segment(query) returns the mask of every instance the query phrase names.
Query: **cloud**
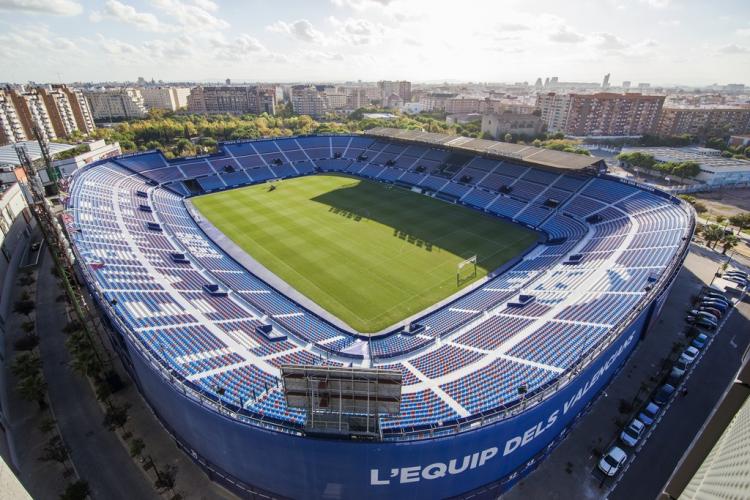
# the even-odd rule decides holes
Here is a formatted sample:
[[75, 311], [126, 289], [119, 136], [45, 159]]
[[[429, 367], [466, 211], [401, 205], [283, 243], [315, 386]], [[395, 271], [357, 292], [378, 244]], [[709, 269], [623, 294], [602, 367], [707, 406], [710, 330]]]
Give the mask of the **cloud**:
[[624, 49], [628, 46], [628, 43], [624, 40], [611, 33], [604, 32], [602, 33], [598, 33], [595, 35], [596, 39], [596, 43], [597, 47], [607, 51], [618, 51]]
[[309, 43], [325, 43], [325, 37], [320, 31], [316, 30], [310, 21], [305, 19], [301, 19], [288, 23], [280, 20], [266, 28], [270, 31], [280, 33], [287, 34], [301, 41]]
[[230, 27], [229, 23], [213, 15], [210, 11], [215, 11], [218, 7], [213, 1], [207, 0], [194, 0], [190, 1], [182, 0], [152, 0], [151, 3], [175, 20], [178, 25], [183, 28], [192, 31], [206, 31], [226, 29]]
[[333, 4], [339, 7], [349, 7], [357, 10], [361, 10], [368, 7], [373, 6], [387, 6], [393, 3], [395, 0], [330, 0]]
[[664, 26], [671, 26], [673, 27], [681, 25], [681, 21], [677, 19], [673, 19], [669, 20], [663, 20], [658, 22], [659, 25]]
[[383, 36], [386, 30], [385, 26], [379, 23], [375, 23], [364, 19], [349, 18], [345, 20], [340, 20], [335, 17], [329, 17], [330, 21], [336, 29], [336, 37], [341, 41], [347, 44], [356, 45], [366, 45], [374, 43], [380, 40]]
[[82, 12], [82, 8], [81, 4], [73, 0], [0, 0], [0, 10], [19, 11], [38, 14], [40, 13], [67, 16], [77, 15]]
[[106, 37], [99, 33], [97, 36], [97, 42], [100, 48], [106, 52], [107, 54], [119, 56], [135, 56], [141, 54], [141, 50], [136, 46], [120, 40]]
[[569, 27], [565, 26], [561, 26], [557, 31], [549, 36], [549, 39], [552, 41], [562, 43], [577, 43], [581, 42], [585, 40], [584, 36], [576, 32], [572, 31]]
[[264, 45], [260, 43], [257, 39], [247, 34], [242, 34], [235, 38], [230, 40], [226, 39], [223, 35], [219, 34], [210, 38], [209, 43], [213, 47], [216, 57], [226, 60], [236, 60], [239, 58], [245, 58], [252, 54], [260, 54], [267, 55], [267, 50]]
[[742, 46], [732, 43], [719, 48], [718, 51], [723, 54], [733, 55], [744, 54], [750, 54], [750, 48]]
[[741, 29], [737, 29], [736, 32], [737, 35], [745, 37], [750, 37], [750, 28], [743, 28]]
[[305, 51], [304, 56], [306, 60], [311, 60], [315, 62], [339, 61], [343, 61], [344, 57], [339, 53], [335, 53], [319, 51]]
[[667, 7], [671, 4], [671, 0], [640, 0], [640, 2], [649, 6], [649, 7], [662, 9]]
[[511, 32], [526, 31], [530, 29], [530, 26], [521, 23], [503, 22], [498, 25], [498, 30], [502, 31]]
[[167, 30], [159, 21], [156, 16], [150, 13], [139, 12], [132, 6], [122, 3], [117, 0], [108, 0], [105, 5], [103, 10], [94, 12], [88, 17], [92, 22], [97, 22], [105, 18], [117, 20], [126, 24], [132, 25], [141, 30], [154, 32]]

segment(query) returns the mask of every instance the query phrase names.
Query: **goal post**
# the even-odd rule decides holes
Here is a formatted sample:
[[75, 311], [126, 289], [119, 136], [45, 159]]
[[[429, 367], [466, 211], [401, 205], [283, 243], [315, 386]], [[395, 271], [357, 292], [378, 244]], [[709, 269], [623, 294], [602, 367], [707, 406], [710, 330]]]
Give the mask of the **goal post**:
[[[456, 280], [457, 286], [460, 286], [462, 280], [470, 279], [476, 277], [477, 273], [477, 255], [475, 255], [457, 264], [456, 276]], [[467, 268], [471, 272], [467, 275]]]

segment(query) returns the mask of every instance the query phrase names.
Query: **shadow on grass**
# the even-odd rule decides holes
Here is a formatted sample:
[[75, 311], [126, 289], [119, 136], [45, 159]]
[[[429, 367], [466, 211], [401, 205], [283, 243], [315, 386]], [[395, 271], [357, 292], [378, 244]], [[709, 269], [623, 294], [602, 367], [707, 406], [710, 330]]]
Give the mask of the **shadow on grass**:
[[[351, 183], [315, 197], [310, 200], [329, 206], [328, 211], [357, 222], [364, 222], [371, 220], [393, 229], [393, 236], [430, 252], [440, 248], [462, 258], [468, 258], [476, 253], [476, 249], [462, 237], [446, 238], [446, 230], [459, 228], [471, 217], [482, 217], [493, 223], [505, 234], [520, 232], [531, 233], [528, 229], [517, 226], [464, 207], [450, 207], [444, 202], [423, 197], [417, 198], [417, 194], [400, 189], [384, 190], [381, 184], [363, 182], [353, 178]], [[532, 241], [523, 239], [514, 248], [492, 255], [483, 263], [480, 257], [481, 266], [485, 271], [496, 268], [504, 262], [526, 249]], [[419, 204], [443, 204], [443, 212], [436, 215], [441, 218], [440, 224], [435, 224], [423, 218], [411, 216], [407, 211], [411, 209], [422, 210], [415, 207]], [[393, 203], [381, 203], [384, 197]], [[379, 200], [369, 205], [366, 200]]]

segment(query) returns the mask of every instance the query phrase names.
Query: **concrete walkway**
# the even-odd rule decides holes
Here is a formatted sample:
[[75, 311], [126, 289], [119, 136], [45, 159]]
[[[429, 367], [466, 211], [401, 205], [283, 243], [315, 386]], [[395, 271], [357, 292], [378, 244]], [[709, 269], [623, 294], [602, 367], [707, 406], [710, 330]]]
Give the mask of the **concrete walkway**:
[[71, 450], [71, 457], [80, 476], [90, 484], [92, 498], [109, 500], [154, 499], [158, 498], [153, 487], [131, 458], [115, 434], [103, 426], [103, 412], [87, 380], [71, 371], [69, 354], [65, 346], [66, 335], [60, 329], [69, 322], [65, 312], [65, 304], [55, 301], [61, 290], [50, 271], [52, 260], [48, 254], [44, 254], [40, 267], [37, 284], [37, 328], [40, 338], [40, 351], [52, 409], [58, 421], [63, 438]]

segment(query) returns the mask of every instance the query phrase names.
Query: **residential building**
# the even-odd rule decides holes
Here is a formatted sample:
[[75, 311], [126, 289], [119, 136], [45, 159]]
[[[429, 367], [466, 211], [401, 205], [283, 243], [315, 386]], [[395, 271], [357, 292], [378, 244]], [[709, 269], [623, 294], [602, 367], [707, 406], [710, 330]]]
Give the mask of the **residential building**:
[[670, 104], [663, 108], [657, 129], [659, 135], [670, 136], [689, 134], [698, 136], [734, 134], [744, 134], [750, 132], [750, 107], [723, 105], [684, 106]]
[[574, 136], [596, 136], [600, 137], [621, 136], [637, 136], [654, 132], [656, 128], [665, 97], [657, 95], [645, 95], [638, 93], [613, 93], [601, 92], [588, 94], [568, 93], [569, 94], [547, 93], [537, 95], [537, 107], [540, 111], [542, 120], [548, 130]]
[[147, 112], [144, 102], [143, 96], [140, 90], [131, 88], [118, 88], [114, 89], [109, 89], [86, 91], [84, 95], [89, 104], [94, 121], [110, 121], [121, 119], [141, 118], [145, 116]]
[[147, 87], [140, 89], [146, 109], [162, 109], [170, 111], [175, 111], [181, 108], [187, 107], [187, 101], [191, 89], [182, 87]]
[[428, 112], [439, 111], [445, 111], [447, 102], [450, 98], [454, 98], [458, 95], [454, 93], [434, 92], [432, 93], [428, 93], [424, 95], [419, 99], [419, 103], [422, 104], [424, 111]]
[[532, 137], [541, 133], [544, 129], [544, 124], [539, 116], [531, 114], [501, 113], [490, 113], [482, 116], [481, 130], [483, 134], [489, 134], [494, 140], [503, 140], [506, 134], [510, 134], [514, 136], [523, 136]]
[[393, 94], [397, 94], [403, 102], [410, 102], [412, 97], [411, 82], [407, 81], [378, 81], [378, 87], [380, 91], [380, 95], [381, 103], [384, 103]]
[[294, 112], [301, 115], [308, 115], [314, 117], [320, 117], [329, 111], [327, 100], [325, 98], [325, 93], [321, 91], [314, 86], [301, 85], [292, 87], [292, 95], [291, 100]]
[[79, 90], [71, 89], [64, 85], [55, 85], [47, 87], [42, 87], [0, 90], [0, 145], [34, 139], [33, 127], [36, 123], [47, 141], [68, 136], [76, 132], [87, 134], [95, 130], [89, 107]]
[[486, 111], [486, 105], [487, 107], [486, 99], [482, 97], [465, 97], [456, 97], [450, 98], [445, 101], [445, 113], [451, 114], [480, 113]]
[[272, 87], [234, 85], [232, 86], [199, 86], [192, 89], [187, 99], [188, 110], [192, 113], [210, 114], [219, 113], [244, 114], [259, 114], [263, 113], [276, 114], [276, 88]]
[[76, 124], [77, 130], [85, 134], [91, 133], [96, 129], [95, 124], [91, 110], [82, 90], [77, 88], [73, 88], [60, 84], [52, 84], [52, 89], [65, 95], [72, 112], [72, 114]]

